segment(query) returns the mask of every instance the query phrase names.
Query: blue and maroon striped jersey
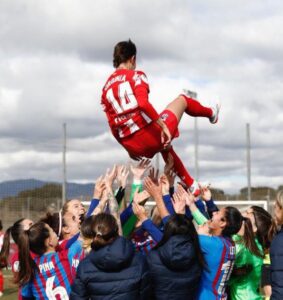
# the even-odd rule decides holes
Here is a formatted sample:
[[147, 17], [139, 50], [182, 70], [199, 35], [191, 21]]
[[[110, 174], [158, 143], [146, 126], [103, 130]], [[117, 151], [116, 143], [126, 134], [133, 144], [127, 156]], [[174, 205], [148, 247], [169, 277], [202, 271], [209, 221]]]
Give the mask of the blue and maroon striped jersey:
[[134, 232], [131, 237], [131, 240], [133, 244], [134, 248], [136, 252], [140, 252], [144, 255], [148, 254], [156, 245], [157, 243], [150, 235], [141, 228], [140, 228]]
[[25, 298], [45, 299], [52, 300], [58, 299], [65, 300], [69, 299], [69, 295], [71, 291], [72, 277], [70, 264], [68, 258], [68, 249], [57, 252], [53, 252], [45, 254], [39, 257], [33, 258], [39, 269], [40, 270], [36, 271], [35, 277], [32, 281], [25, 285], [22, 289], [22, 296]]
[[235, 259], [235, 246], [232, 240], [225, 238], [217, 236], [211, 236], [199, 235], [199, 242], [207, 264], [208, 270], [204, 269], [202, 275], [197, 299], [200, 300], [209, 300], [207, 299], [223, 300], [227, 299], [226, 287], [232, 271]]
[[79, 265], [79, 263], [85, 256], [82, 246], [82, 242], [81, 240], [77, 240], [69, 247], [68, 257], [71, 268], [71, 270], [72, 278], [75, 279], [78, 265]]

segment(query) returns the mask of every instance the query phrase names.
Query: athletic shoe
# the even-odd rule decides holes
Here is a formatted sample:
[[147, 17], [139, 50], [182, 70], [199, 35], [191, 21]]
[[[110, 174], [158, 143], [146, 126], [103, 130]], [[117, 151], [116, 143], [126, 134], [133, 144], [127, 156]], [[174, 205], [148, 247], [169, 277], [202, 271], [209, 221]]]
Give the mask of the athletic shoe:
[[200, 187], [197, 181], [195, 179], [192, 185], [191, 185], [189, 189], [192, 194], [196, 197], [199, 196], [201, 192]]
[[213, 112], [213, 114], [211, 118], [209, 118], [210, 123], [214, 124], [217, 123], [218, 119], [219, 113], [221, 106], [219, 103], [216, 103], [215, 107], [213, 107], [211, 108]]
[[3, 292], [0, 291], [0, 297], [2, 297], [3, 296]]

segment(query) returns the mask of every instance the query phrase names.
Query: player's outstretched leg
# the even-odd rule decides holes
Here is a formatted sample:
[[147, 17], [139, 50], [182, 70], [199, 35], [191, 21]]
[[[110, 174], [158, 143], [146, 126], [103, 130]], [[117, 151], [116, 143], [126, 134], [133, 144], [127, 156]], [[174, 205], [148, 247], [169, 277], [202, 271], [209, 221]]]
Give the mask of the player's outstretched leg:
[[216, 123], [218, 120], [218, 116], [220, 108], [219, 104], [214, 107], [206, 107], [202, 105], [196, 100], [187, 96], [183, 94], [179, 96], [169, 104], [166, 108], [166, 110], [169, 110], [173, 112], [177, 118], [179, 123], [181, 119], [184, 112], [191, 116], [196, 117], [207, 117], [210, 121], [212, 123]]
[[198, 196], [200, 193], [200, 189], [198, 183], [191, 177], [189, 173], [186, 169], [181, 160], [174, 150], [172, 146], [169, 150], [161, 152], [162, 155], [165, 162], [167, 162], [169, 153], [172, 155], [174, 162], [174, 170], [179, 178], [189, 187], [192, 193], [196, 196]]

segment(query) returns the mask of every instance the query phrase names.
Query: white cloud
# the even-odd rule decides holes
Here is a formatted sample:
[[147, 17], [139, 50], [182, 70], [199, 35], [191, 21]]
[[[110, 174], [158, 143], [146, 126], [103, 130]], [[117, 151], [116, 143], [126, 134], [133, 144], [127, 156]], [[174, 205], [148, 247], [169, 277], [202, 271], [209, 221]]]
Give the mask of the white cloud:
[[[283, 40], [278, 37], [282, 35], [282, 1], [276, 0], [271, 2], [261, 1], [190, 1], [182, 0], [177, 3], [168, 0], [135, 2], [126, 0], [118, 1], [63, 1], [42, 0], [18, 1], [2, 0], [0, 4], [0, 131], [1, 135], [0, 146], [1, 165], [3, 170], [1, 180], [29, 177], [60, 180], [61, 173], [62, 123], [67, 122], [68, 150], [68, 179], [79, 181], [93, 180], [113, 162], [128, 162], [127, 154], [110, 135], [106, 119], [99, 104], [101, 88], [112, 70], [112, 51], [116, 42], [131, 37], [138, 47], [138, 65], [148, 76], [151, 88], [150, 99], [159, 112], [185, 88], [197, 91], [201, 102], [208, 104], [220, 99], [222, 106], [219, 124], [213, 126], [206, 120], [199, 120], [199, 143], [200, 173], [202, 177], [231, 192], [246, 184], [246, 136], [245, 129], [246, 123], [251, 123], [252, 159], [252, 184], [268, 184], [274, 187], [283, 183], [281, 154], [283, 117], [282, 112], [283, 71], [282, 56]], [[194, 120], [185, 115], [180, 125], [181, 136], [174, 143], [176, 149], [190, 170], [194, 171]]]

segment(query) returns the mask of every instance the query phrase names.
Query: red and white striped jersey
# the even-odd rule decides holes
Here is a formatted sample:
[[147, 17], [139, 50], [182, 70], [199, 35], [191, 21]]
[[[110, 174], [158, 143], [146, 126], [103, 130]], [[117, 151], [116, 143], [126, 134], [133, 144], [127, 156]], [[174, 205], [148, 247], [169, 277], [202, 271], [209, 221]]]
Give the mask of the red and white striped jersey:
[[101, 101], [102, 106], [107, 116], [109, 124], [113, 134], [117, 139], [121, 139], [130, 135], [159, 118], [158, 114], [148, 100], [149, 87], [146, 75], [143, 72], [139, 71], [123, 69], [117, 69], [108, 79], [103, 87]]

